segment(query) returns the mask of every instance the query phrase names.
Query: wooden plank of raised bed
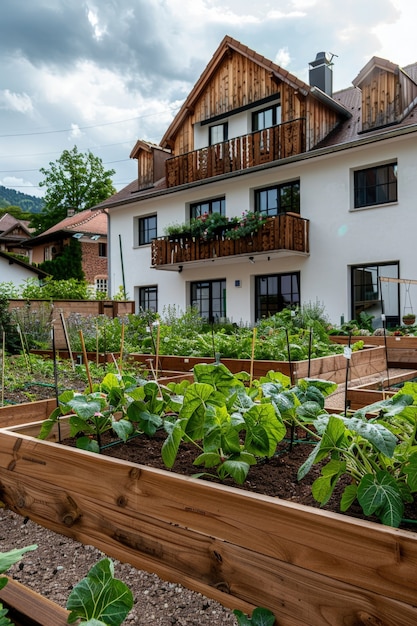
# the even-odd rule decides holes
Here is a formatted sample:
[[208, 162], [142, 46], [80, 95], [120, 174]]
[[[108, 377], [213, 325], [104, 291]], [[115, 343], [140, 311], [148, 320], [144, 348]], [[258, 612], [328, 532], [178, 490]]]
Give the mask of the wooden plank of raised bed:
[[[417, 608], [341, 582], [302, 567], [242, 547], [171, 523], [147, 519], [139, 514], [133, 523], [130, 517], [121, 515], [116, 521], [112, 512], [105, 509], [99, 501], [88, 501], [80, 495], [77, 505], [83, 513], [73, 527], [66, 527], [66, 533], [84, 543], [98, 546], [109, 556], [128, 562], [137, 568], [151, 571], [168, 580], [177, 582], [215, 599], [230, 608], [240, 608], [250, 613], [256, 605], [266, 606], [275, 612], [281, 625], [318, 626], [353, 623], [374, 623], [407, 626], [417, 619]], [[25, 498], [38, 503], [37, 510], [46, 507], [51, 511], [52, 488], [45, 484], [42, 490], [29, 479], [25, 485]], [[42, 521], [42, 515], [39, 520], [35, 513], [33, 521]], [[63, 531], [59, 525], [52, 530]]]
[[37, 401], [15, 405], [9, 405], [0, 408], [0, 428], [24, 424], [34, 421], [38, 421], [48, 418], [51, 413], [57, 405], [56, 398]]
[[[46, 506], [44, 524], [48, 525], [48, 507], [58, 511], [64, 502], [76, 502], [87, 496], [85, 511], [81, 511], [81, 529], [84, 516], [88, 514], [89, 501], [99, 500], [104, 507], [113, 508], [112, 517], [131, 516], [133, 525], [139, 511], [153, 520], [160, 520], [215, 537], [277, 559], [287, 558], [291, 563], [304, 567], [307, 562], [312, 570], [407, 603], [415, 593], [414, 577], [417, 564], [417, 536], [413, 533], [389, 528], [296, 504], [188, 478], [171, 473], [104, 457], [94, 457], [94, 476], [91, 467], [91, 453], [77, 451], [45, 442], [38, 442], [4, 430], [0, 438], [0, 478], [4, 484], [9, 484], [9, 494], [5, 488], [4, 500], [18, 501], [16, 491], [11, 495], [13, 483], [23, 490], [29, 475], [32, 485], [38, 482], [40, 492], [48, 483], [55, 492], [62, 490], [62, 496]], [[24, 514], [32, 515], [39, 502], [28, 502], [23, 498]]]
[[0, 592], [0, 599], [8, 610], [8, 616], [16, 626], [67, 626], [69, 611], [37, 593], [28, 587], [23, 585], [17, 581], [9, 578], [7, 585]]

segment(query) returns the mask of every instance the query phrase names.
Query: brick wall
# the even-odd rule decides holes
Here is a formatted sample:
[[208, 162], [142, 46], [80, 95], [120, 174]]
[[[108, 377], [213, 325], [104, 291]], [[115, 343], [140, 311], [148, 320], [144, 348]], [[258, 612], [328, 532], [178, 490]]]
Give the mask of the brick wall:
[[108, 267], [107, 257], [99, 257], [99, 247], [98, 242], [81, 242], [82, 254], [82, 268], [84, 272], [87, 283], [94, 285], [96, 277], [107, 277], [107, 265]]

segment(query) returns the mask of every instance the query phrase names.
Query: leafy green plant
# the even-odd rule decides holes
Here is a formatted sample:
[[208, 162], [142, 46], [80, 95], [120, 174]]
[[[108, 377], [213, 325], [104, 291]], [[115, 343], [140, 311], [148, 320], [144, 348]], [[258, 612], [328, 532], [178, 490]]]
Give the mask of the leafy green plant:
[[127, 585], [114, 577], [114, 565], [110, 559], [104, 558], [91, 568], [87, 576], [76, 585], [69, 595], [66, 607], [70, 612], [67, 623], [75, 623], [78, 619], [80, 624], [95, 626], [105, 625], [110, 626], [119, 626], [124, 620], [133, 606], [133, 595]]
[[[340, 509], [346, 512], [356, 499], [366, 516], [376, 515], [383, 524], [398, 527], [402, 519], [405, 503], [413, 502], [413, 494], [417, 492], [417, 407], [413, 402], [413, 396], [401, 392], [391, 398], [366, 407], [350, 416], [336, 415], [321, 415], [313, 422], [321, 439], [299, 470], [298, 476], [300, 480], [309, 472], [314, 463], [329, 459], [321, 471], [321, 476], [314, 481], [312, 491], [314, 498], [322, 505], [327, 503], [341, 477], [347, 474], [352, 480], [344, 490], [341, 498]], [[377, 411], [378, 417], [368, 419], [367, 414]]]
[[239, 626], [274, 626], [275, 622], [275, 616], [271, 610], [261, 607], [256, 607], [252, 613], [252, 617], [245, 615], [242, 611], [235, 609], [233, 612], [237, 619]]
[[[34, 544], [20, 549], [16, 549], [6, 552], [0, 552], [0, 574], [5, 573], [11, 566], [20, 561], [25, 553], [36, 549], [38, 545]], [[8, 611], [0, 601], [0, 626], [11, 626], [13, 624], [7, 616]], [[0, 589], [4, 588], [8, 582], [8, 578], [4, 576], [0, 576]]]
[[161, 414], [166, 403], [159, 396], [159, 388], [156, 383], [143, 381], [143, 385], [138, 382], [135, 377], [127, 374], [121, 375], [107, 373], [100, 383], [95, 383], [91, 392], [80, 393], [72, 390], [66, 390], [58, 397], [59, 405], [43, 423], [38, 438], [46, 439], [54, 426], [63, 415], [69, 415], [70, 436], [76, 438], [77, 447], [94, 452], [100, 452], [102, 435], [111, 430], [123, 441], [127, 441], [128, 437], [137, 431], [152, 435], [162, 423]]

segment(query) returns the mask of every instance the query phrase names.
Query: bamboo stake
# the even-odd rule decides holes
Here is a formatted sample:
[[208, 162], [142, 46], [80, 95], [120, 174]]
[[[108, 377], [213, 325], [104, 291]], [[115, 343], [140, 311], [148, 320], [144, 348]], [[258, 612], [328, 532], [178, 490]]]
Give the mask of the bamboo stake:
[[90, 372], [88, 362], [84, 339], [82, 330], [79, 330], [79, 334], [81, 342], [82, 349], [84, 362], [85, 364], [87, 376], [88, 377], [89, 387], [90, 392], [91, 394], [93, 390], [93, 386]]
[[252, 386], [253, 375], [254, 367], [254, 361], [255, 347], [257, 330], [255, 326], [253, 329], [252, 346], [251, 356], [250, 367], [250, 386]]
[[159, 367], [159, 356], [160, 336], [160, 325], [158, 320], [157, 319], [154, 323], [157, 327], [156, 349], [155, 357], [156, 377], [157, 378], [158, 377]]
[[119, 365], [120, 373], [122, 370], [123, 351], [124, 349], [124, 339], [125, 327], [124, 323], [122, 323], [121, 336], [120, 355], [119, 361]]
[[98, 321], [96, 318], [96, 364], [98, 367], [99, 363], [99, 334]]
[[19, 335], [22, 347], [22, 349], [26, 364], [28, 372], [32, 373], [32, 371], [29, 359], [22, 332], [19, 324], [17, 324], [17, 328]]
[[68, 333], [64, 315], [62, 310], [61, 309], [60, 314], [61, 322], [63, 329], [65, 339], [71, 362], [73, 372], [74, 370], [75, 372], [75, 364], [71, 347]]
[[4, 406], [4, 402], [5, 380], [5, 332], [3, 329], [2, 334], [2, 380], [1, 401], [1, 406]]

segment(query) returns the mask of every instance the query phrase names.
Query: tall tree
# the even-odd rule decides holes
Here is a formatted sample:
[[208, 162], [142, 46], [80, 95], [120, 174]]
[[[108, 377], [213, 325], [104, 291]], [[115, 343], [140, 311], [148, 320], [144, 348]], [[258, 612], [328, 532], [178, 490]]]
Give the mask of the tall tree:
[[31, 224], [36, 230], [36, 234], [43, 232], [66, 217], [69, 209], [78, 212], [93, 207], [115, 193], [111, 178], [116, 170], [105, 170], [101, 159], [90, 152], [83, 154], [75, 146], [71, 151], [65, 150], [57, 161], [49, 163], [50, 169], [41, 168], [40, 172], [44, 175], [44, 180], [38, 184], [46, 188], [46, 192], [44, 200], [44, 207], [40, 213], [33, 216]]

